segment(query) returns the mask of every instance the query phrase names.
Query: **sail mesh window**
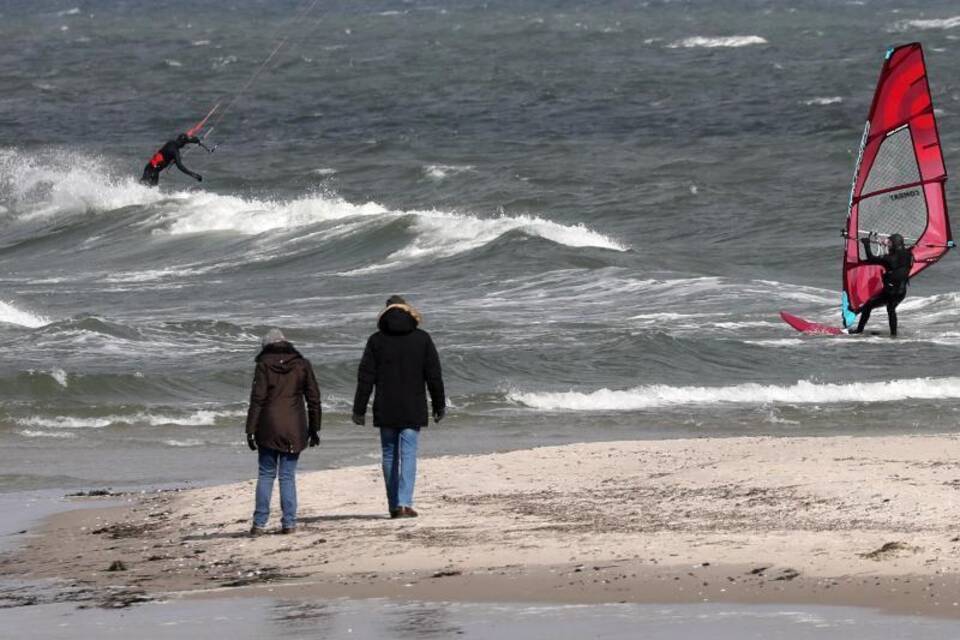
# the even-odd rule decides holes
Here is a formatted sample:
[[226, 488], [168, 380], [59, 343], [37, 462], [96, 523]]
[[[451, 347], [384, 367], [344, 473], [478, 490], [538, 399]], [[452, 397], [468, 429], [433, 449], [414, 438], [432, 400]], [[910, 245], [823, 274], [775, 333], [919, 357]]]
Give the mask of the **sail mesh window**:
[[[897, 233], [903, 236], [908, 247], [917, 241], [926, 228], [927, 220], [927, 207], [923, 187], [917, 186], [865, 198], [859, 204], [859, 215], [858, 224], [862, 232], [876, 231], [886, 236]], [[883, 247], [875, 248], [875, 253], [880, 254], [886, 253]], [[860, 247], [861, 259], [865, 258], [862, 247]]]
[[[920, 175], [911, 134], [907, 125], [887, 136], [881, 145], [861, 193], [868, 196], [859, 202], [858, 228], [861, 233], [877, 232], [886, 237], [896, 232], [903, 236], [908, 246], [917, 240], [926, 228], [927, 220], [927, 209], [923, 186], [914, 186], [871, 196], [867, 195], [874, 192], [919, 182]], [[876, 254], [885, 254], [885, 246], [874, 247]], [[861, 246], [860, 251], [861, 260], [866, 257]]]
[[866, 195], [876, 191], [914, 183], [920, 181], [920, 175], [909, 126], [905, 126], [888, 135], [882, 143], [863, 188], [861, 194]]

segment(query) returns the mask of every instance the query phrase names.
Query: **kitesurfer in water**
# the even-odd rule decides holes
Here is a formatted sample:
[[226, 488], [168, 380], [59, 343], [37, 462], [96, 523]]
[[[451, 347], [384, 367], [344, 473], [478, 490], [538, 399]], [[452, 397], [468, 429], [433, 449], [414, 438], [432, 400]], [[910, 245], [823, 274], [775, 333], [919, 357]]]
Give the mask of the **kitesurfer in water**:
[[181, 161], [180, 149], [189, 144], [196, 144], [203, 146], [199, 139], [186, 133], [181, 133], [176, 139], [167, 141], [151, 158], [144, 168], [141, 183], [148, 186], [158, 186], [160, 173], [172, 162], [184, 173], [198, 181], [202, 181], [202, 176], [186, 168]]
[[882, 257], [873, 254], [871, 245], [875, 240], [873, 236], [862, 239], [866, 257], [862, 264], [872, 264], [884, 267], [882, 276], [883, 290], [865, 303], [860, 312], [860, 319], [857, 327], [848, 332], [852, 334], [862, 333], [870, 317], [872, 310], [881, 306], [886, 306], [891, 336], [897, 336], [897, 322], [896, 308], [905, 297], [910, 274], [913, 264], [913, 257], [911, 251], [905, 247], [904, 240], [900, 234], [893, 233], [888, 237], [888, 253]]

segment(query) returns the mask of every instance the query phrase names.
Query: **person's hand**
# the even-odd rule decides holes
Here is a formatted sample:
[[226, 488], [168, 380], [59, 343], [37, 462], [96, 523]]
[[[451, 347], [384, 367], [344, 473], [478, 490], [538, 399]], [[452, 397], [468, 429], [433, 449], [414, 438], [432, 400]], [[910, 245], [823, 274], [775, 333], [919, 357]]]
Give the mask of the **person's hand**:
[[253, 451], [257, 451], [257, 446], [255, 434], [251, 433], [246, 434], [247, 442], [248, 447]]
[[308, 446], [313, 447], [318, 446], [320, 442], [319, 434], [316, 430], [311, 430], [308, 435]]
[[365, 416], [361, 414], [353, 414], [351, 418], [354, 424], [360, 426], [364, 426], [365, 422]]
[[445, 407], [442, 407], [434, 409], [433, 415], [435, 423], [439, 423], [445, 416]]

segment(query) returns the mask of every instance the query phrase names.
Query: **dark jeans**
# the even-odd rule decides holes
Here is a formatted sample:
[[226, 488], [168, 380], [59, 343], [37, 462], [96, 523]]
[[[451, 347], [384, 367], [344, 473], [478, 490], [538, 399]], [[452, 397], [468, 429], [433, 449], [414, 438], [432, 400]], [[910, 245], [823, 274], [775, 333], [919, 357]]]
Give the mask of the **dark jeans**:
[[255, 526], [265, 527], [269, 519], [270, 509], [274, 481], [279, 475], [280, 498], [282, 514], [282, 528], [292, 528], [296, 525], [297, 497], [295, 475], [299, 453], [293, 454], [261, 447], [258, 452], [259, 471], [256, 489], [256, 498], [255, 509], [253, 518]]

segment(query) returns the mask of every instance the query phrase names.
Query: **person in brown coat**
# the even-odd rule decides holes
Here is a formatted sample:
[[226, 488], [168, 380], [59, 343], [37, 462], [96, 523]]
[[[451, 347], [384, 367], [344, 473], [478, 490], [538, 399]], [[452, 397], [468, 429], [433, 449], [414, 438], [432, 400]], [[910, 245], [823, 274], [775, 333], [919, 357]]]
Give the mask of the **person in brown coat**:
[[295, 478], [296, 467], [300, 453], [308, 446], [313, 447], [319, 444], [319, 432], [321, 425], [321, 406], [319, 388], [310, 362], [300, 354], [278, 329], [271, 329], [262, 340], [262, 349], [257, 358], [246, 424], [247, 443], [251, 450], [259, 451], [259, 471], [251, 535], [263, 535], [269, 516], [274, 480], [279, 476], [280, 497], [282, 514], [282, 533], [293, 533], [296, 528], [297, 500]]

